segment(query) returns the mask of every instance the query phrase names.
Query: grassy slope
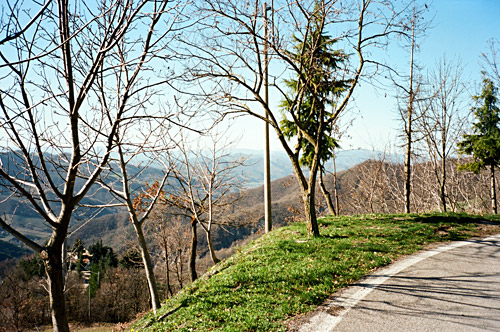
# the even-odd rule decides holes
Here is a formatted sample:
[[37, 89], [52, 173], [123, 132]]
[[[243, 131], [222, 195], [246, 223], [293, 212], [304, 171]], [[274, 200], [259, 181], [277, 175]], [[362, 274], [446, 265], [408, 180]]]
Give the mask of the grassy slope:
[[[492, 221], [498, 224], [498, 218], [463, 215], [430, 214], [426, 215], [374, 215], [326, 218], [321, 221], [320, 229], [322, 236], [318, 238], [307, 238], [305, 224], [296, 224], [276, 230], [254, 241], [230, 258], [218, 264], [200, 279], [166, 302], [155, 317], [151, 312], [133, 325], [133, 331], [286, 331], [285, 321], [292, 316], [310, 311], [338, 289], [352, 283], [376, 268], [388, 264], [400, 256], [417, 251], [427, 244], [433, 242], [464, 239], [484, 233], [483, 221]], [[489, 226], [489, 232], [499, 232], [499, 228]]]

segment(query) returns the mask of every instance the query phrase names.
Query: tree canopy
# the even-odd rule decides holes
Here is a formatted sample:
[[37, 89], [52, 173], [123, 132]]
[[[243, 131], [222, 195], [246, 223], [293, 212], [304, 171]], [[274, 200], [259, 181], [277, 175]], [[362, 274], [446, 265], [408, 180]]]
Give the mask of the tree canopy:
[[473, 160], [460, 166], [460, 168], [469, 170], [477, 174], [487, 166], [496, 167], [500, 161], [500, 111], [497, 105], [497, 96], [498, 92], [497, 88], [489, 78], [483, 79], [483, 86], [481, 94], [473, 98], [479, 101], [482, 101], [482, 105], [472, 109], [477, 120], [473, 125], [473, 133], [464, 135], [464, 140], [458, 143], [460, 153], [471, 155]]
[[[331, 135], [334, 123], [328, 120], [334, 116], [334, 112], [328, 111], [328, 107], [336, 108], [335, 101], [348, 88], [349, 80], [339, 79], [337, 72], [348, 58], [344, 51], [334, 48], [338, 40], [331, 37], [324, 33], [323, 26], [323, 20], [317, 15], [312, 22], [312, 29], [303, 40], [294, 35], [294, 39], [296, 43], [295, 52], [290, 54], [290, 58], [294, 61], [299, 70], [296, 78], [284, 80], [291, 93], [281, 104], [282, 116], [280, 126], [287, 139], [297, 138], [297, 144], [302, 153], [299, 164], [311, 168], [314, 157], [316, 144], [320, 144], [320, 161], [324, 162], [332, 157], [334, 148], [338, 147], [337, 141]], [[303, 99], [298, 103], [292, 99], [298, 97]], [[319, 137], [318, 130], [323, 131]], [[315, 14], [320, 14], [316, 10]]]

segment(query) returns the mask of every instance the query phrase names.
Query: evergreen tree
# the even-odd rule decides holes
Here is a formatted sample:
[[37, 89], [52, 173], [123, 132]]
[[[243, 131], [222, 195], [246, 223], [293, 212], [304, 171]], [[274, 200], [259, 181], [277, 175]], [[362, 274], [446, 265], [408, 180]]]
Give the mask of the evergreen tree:
[[89, 284], [91, 296], [95, 296], [96, 292], [100, 285], [100, 281], [104, 276], [107, 270], [111, 267], [118, 267], [118, 260], [111, 247], [105, 246], [103, 245], [102, 240], [98, 240], [98, 241], [91, 245], [88, 250], [91, 256], [89, 269], [91, 273], [90, 274]]
[[24, 272], [25, 276], [29, 278], [35, 276], [40, 278], [44, 276], [45, 274], [45, 270], [44, 266], [43, 261], [38, 254], [33, 254], [28, 257], [23, 259], [19, 262], [18, 267], [20, 269]]
[[[338, 79], [338, 71], [348, 57], [343, 50], [336, 50], [335, 46], [338, 40], [331, 37], [324, 33], [324, 21], [320, 15], [316, 15], [309, 34], [302, 40], [294, 36], [296, 44], [294, 53], [289, 55], [298, 69], [298, 77], [284, 81], [290, 91], [289, 96], [281, 103], [282, 117], [280, 128], [287, 139], [297, 139], [296, 153], [301, 155], [299, 161], [301, 166], [308, 167], [311, 172], [323, 172], [323, 166], [325, 162], [333, 157], [334, 149], [339, 146], [332, 134], [336, 119], [335, 113], [337, 100], [348, 87], [351, 80]], [[315, 9], [314, 13], [318, 14], [321, 12]], [[330, 193], [324, 192], [326, 197]], [[298, 103], [296, 97], [301, 99]], [[320, 173], [320, 181], [323, 179]]]
[[[302, 101], [297, 109], [293, 109], [294, 103], [290, 97], [281, 103], [283, 117], [281, 121], [281, 128], [288, 139], [297, 138], [302, 154], [300, 161], [301, 165], [310, 168], [315, 154], [314, 146], [306, 136], [318, 137], [318, 129], [322, 129], [322, 143], [320, 159], [326, 161], [332, 158], [334, 149], [339, 146], [331, 135], [334, 123], [330, 119], [334, 114], [326, 108], [335, 108], [335, 101], [345, 91], [350, 81], [336, 78], [336, 72], [348, 57], [343, 51], [333, 49], [338, 40], [324, 34], [320, 26], [321, 22], [318, 18], [315, 22], [315, 27], [311, 32], [305, 42], [295, 37], [296, 45], [296, 53], [291, 55], [298, 67], [303, 68], [300, 77], [284, 81], [295, 97], [299, 89], [303, 90]], [[321, 121], [324, 125], [319, 127]], [[322, 115], [322, 120], [318, 117]]]
[[472, 161], [462, 165], [458, 168], [471, 171], [477, 174], [483, 169], [489, 167], [490, 171], [491, 189], [491, 199], [492, 213], [497, 213], [495, 173], [495, 167], [500, 163], [500, 111], [497, 105], [497, 89], [493, 83], [488, 77], [483, 80], [483, 86], [482, 93], [478, 96], [474, 96], [474, 99], [482, 102], [482, 106], [473, 108], [474, 115], [477, 120], [473, 125], [473, 134], [468, 134], [464, 135], [464, 140], [458, 143], [459, 152], [465, 154], [472, 156]]
[[102, 240], [98, 240], [98, 241], [90, 246], [88, 250], [91, 255], [91, 260], [92, 264], [97, 264], [104, 269], [111, 267], [117, 267], [118, 263], [118, 260], [111, 247], [103, 245]]

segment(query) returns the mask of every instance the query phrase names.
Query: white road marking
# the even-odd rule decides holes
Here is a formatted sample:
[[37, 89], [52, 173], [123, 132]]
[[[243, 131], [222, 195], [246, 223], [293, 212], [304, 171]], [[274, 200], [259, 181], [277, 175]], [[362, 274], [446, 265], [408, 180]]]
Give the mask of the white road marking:
[[[440, 253], [466, 245], [477, 243], [479, 240], [466, 240], [468, 241], [453, 242], [449, 244], [433, 249], [409, 256], [409, 257], [396, 262], [370, 275], [366, 279], [362, 279], [363, 287], [355, 284], [347, 289], [338, 297], [328, 304], [329, 307], [335, 307], [341, 309], [336, 311], [336, 315], [332, 315], [324, 311], [320, 311], [311, 318], [309, 322], [300, 328], [299, 332], [331, 332], [339, 323], [345, 314], [379, 285], [380, 285], [396, 274], [413, 265], [423, 260]], [[500, 238], [500, 234], [498, 234], [479, 241], [487, 241]]]

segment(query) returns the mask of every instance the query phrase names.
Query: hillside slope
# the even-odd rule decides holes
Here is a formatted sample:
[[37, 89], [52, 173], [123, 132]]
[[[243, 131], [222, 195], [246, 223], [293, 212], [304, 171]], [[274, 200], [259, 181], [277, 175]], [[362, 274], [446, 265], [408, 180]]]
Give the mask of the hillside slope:
[[324, 219], [320, 224], [321, 236], [317, 238], [308, 238], [304, 223], [298, 223], [278, 229], [255, 240], [236, 254], [215, 266], [201, 278], [164, 303], [156, 316], [151, 312], [133, 324], [132, 330], [144, 331], [286, 331], [286, 321], [292, 317], [310, 311], [335, 291], [357, 280], [375, 268], [388, 264], [402, 255], [411, 254], [431, 242], [464, 239], [475, 235], [499, 232], [498, 217], [481, 217], [477, 216], [432, 214], [428, 215], [369, 215], [354, 217], [337, 217]]

